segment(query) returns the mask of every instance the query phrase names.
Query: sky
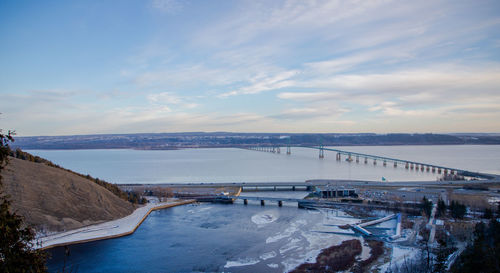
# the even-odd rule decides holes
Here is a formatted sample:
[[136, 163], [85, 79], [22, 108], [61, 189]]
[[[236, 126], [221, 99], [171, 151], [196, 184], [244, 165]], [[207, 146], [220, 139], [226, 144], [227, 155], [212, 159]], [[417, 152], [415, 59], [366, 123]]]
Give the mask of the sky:
[[271, 1], [267, 0], [235, 1], [199, 0], [42, 1], [2, 0], [0, 7], [0, 129], [15, 130], [19, 136], [204, 131], [253, 132], [356, 133], [360, 132], [397, 133], [500, 132], [500, 1], [439, 1], [377, 1]]

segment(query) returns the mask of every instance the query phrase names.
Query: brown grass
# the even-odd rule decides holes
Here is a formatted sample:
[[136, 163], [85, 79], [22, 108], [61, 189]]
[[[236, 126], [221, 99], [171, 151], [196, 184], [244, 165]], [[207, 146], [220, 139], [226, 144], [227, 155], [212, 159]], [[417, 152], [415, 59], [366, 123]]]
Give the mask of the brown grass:
[[320, 253], [316, 259], [316, 263], [306, 263], [301, 265], [292, 271], [293, 273], [312, 272], [335, 272], [349, 269], [355, 262], [356, 256], [361, 254], [362, 250], [361, 244], [359, 240], [354, 239], [352, 240], [344, 241], [341, 245], [335, 246], [330, 247], [325, 249]]
[[449, 197], [450, 202], [453, 200], [472, 208], [477, 209], [483, 210], [486, 208], [492, 208], [491, 204], [488, 203], [487, 198], [487, 193], [467, 194], [468, 193], [461, 194], [456, 192], [449, 195]]
[[25, 222], [39, 231], [60, 231], [74, 229], [93, 224], [123, 217], [133, 212], [134, 206], [130, 203], [119, 198], [104, 188], [89, 180], [67, 171], [42, 164], [18, 159], [10, 157], [8, 166], [2, 174], [5, 193], [11, 196], [13, 210], [25, 218]]

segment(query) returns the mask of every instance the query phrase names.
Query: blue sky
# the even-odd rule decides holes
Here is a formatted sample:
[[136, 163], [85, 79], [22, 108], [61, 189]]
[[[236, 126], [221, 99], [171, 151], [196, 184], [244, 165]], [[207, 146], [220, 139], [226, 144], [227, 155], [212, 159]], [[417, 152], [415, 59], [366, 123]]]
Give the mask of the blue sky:
[[172, 0], [130, 1], [18, 1], [3, 0], [0, 6], [0, 128], [17, 130], [18, 135], [43, 135], [199, 131], [268, 132], [435, 132], [500, 132], [500, 1], [178, 1]]

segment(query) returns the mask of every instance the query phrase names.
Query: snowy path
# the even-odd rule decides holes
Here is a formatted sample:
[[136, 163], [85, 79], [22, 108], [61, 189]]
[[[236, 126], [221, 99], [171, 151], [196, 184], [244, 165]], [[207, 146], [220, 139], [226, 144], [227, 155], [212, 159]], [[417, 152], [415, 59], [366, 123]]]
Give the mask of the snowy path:
[[132, 234], [145, 219], [151, 211], [162, 209], [185, 204], [193, 203], [196, 200], [174, 200], [176, 201], [157, 203], [149, 203], [142, 207], [138, 208], [131, 214], [125, 217], [115, 220], [65, 232], [54, 234], [44, 237], [39, 238], [40, 245], [36, 247], [45, 249], [53, 247], [71, 244], [82, 243], [92, 241], [119, 237]]

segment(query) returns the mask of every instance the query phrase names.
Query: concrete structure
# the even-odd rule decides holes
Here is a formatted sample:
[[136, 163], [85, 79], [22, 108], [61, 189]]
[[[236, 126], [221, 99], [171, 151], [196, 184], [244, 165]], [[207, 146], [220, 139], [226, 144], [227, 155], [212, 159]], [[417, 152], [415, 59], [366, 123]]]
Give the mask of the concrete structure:
[[356, 196], [356, 189], [352, 188], [347, 188], [343, 186], [338, 187], [330, 185], [325, 185], [327, 186], [319, 186], [317, 187], [317, 191], [320, 197], [323, 198], [329, 198], [348, 197], [352, 197]]

